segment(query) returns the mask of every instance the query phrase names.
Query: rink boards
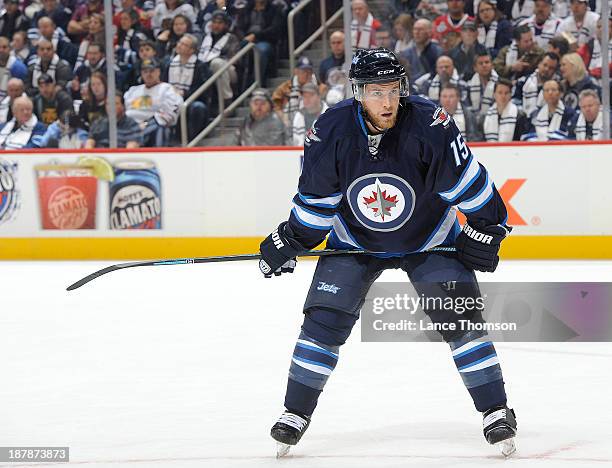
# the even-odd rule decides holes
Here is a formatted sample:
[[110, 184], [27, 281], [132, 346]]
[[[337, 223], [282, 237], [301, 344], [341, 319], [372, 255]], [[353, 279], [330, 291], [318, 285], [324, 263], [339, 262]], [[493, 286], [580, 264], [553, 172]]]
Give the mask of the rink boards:
[[[256, 252], [261, 239], [288, 215], [300, 172], [302, 152], [301, 148], [223, 148], [100, 151], [93, 152], [41, 150], [34, 152], [2, 152], [0, 160], [0, 259], [121, 259], [186, 257]], [[573, 143], [471, 145], [474, 154], [488, 169], [508, 208], [510, 225], [515, 228], [502, 249], [503, 258], [612, 258], [612, 196], [610, 192], [612, 169], [612, 142], [581, 144]], [[95, 177], [91, 168], [76, 166], [78, 157], [95, 154], [116, 167], [117, 179], [112, 183]], [[145, 175], [136, 168], [146, 168], [149, 172]], [[118, 167], [134, 169], [127, 173]]]

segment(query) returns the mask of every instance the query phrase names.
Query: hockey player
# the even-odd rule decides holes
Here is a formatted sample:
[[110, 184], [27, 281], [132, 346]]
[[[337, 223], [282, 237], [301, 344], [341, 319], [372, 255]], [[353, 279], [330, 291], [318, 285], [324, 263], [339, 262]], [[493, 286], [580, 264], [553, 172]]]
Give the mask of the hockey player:
[[[304, 321], [293, 353], [284, 405], [286, 410], [271, 429], [271, 436], [279, 443], [277, 456], [282, 456], [300, 440], [309, 425], [320, 394], [338, 361], [339, 349], [349, 336], [370, 286], [385, 269], [400, 268], [406, 272], [420, 296], [446, 298], [453, 293], [476, 298], [480, 296], [474, 270], [492, 272], [497, 268], [500, 244], [510, 230], [506, 225], [507, 213], [502, 200], [485, 168], [476, 160], [453, 121], [444, 110], [426, 99], [408, 95], [408, 83], [405, 70], [391, 51], [381, 48], [358, 51], [352, 62], [349, 76], [355, 97], [341, 102], [321, 115], [306, 136], [304, 164], [289, 220], [280, 224], [261, 244], [260, 270], [266, 277], [294, 271], [296, 256], [317, 245], [329, 234], [326, 247], [334, 249], [361, 249], [377, 253], [320, 257], [304, 307]], [[455, 363], [478, 411], [483, 413], [484, 436], [491, 445], [504, 441], [502, 452], [506, 455], [514, 451], [513, 438], [517, 430], [514, 411], [508, 408], [501, 370], [493, 343], [481, 332], [463, 332], [442, 330], [441, 335], [450, 346]], [[425, 311], [434, 323], [455, 322], [459, 316], [447, 310]], [[480, 309], [460, 317], [483, 323]], [[467, 216], [467, 222], [461, 231], [456, 216], [457, 208]], [[456, 281], [458, 291], [448, 292], [440, 283]], [[429, 251], [436, 246], [455, 246], [456, 252]], [[334, 292], [320, 285], [335, 285]]]

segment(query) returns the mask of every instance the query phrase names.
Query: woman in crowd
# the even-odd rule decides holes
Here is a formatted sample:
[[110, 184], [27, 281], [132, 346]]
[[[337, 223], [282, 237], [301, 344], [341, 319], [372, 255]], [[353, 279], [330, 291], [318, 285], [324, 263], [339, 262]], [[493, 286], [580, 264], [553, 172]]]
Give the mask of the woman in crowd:
[[104, 16], [101, 14], [95, 13], [90, 16], [89, 23], [89, 32], [84, 39], [80, 42], [79, 46], [77, 59], [74, 68], [74, 72], [84, 63], [89, 45], [95, 43], [104, 44], [105, 40], [104, 21]]
[[189, 33], [191, 34], [193, 29], [192, 24], [189, 18], [183, 14], [179, 14], [174, 17], [170, 23], [169, 28], [164, 30], [157, 35], [157, 51], [159, 57], [165, 57], [166, 61], [169, 61], [175, 54], [175, 49], [178, 42], [184, 34]]
[[497, 8], [497, 3], [493, 0], [481, 0], [478, 5], [478, 14], [476, 20], [478, 31], [478, 41], [488, 49], [492, 57], [496, 57], [500, 49], [508, 45], [512, 42], [512, 25]]
[[591, 76], [589, 76], [583, 61], [579, 54], [575, 53], [568, 53], [561, 58], [560, 67], [560, 72], [563, 79], [562, 83], [563, 91], [563, 100], [565, 107], [571, 108], [572, 110], [576, 111], [579, 105], [579, 101], [578, 97], [581, 91], [587, 89], [592, 89], [600, 93], [600, 88]]
[[402, 13], [394, 20], [393, 27], [393, 34], [396, 40], [394, 51], [398, 57], [404, 49], [408, 48], [412, 39], [412, 26], [413, 22], [412, 17], [408, 14]]
[[105, 102], [107, 91], [107, 84], [106, 75], [100, 72], [94, 72], [91, 76], [83, 101], [80, 106], [78, 115], [83, 121], [87, 129], [99, 118], [106, 116]]

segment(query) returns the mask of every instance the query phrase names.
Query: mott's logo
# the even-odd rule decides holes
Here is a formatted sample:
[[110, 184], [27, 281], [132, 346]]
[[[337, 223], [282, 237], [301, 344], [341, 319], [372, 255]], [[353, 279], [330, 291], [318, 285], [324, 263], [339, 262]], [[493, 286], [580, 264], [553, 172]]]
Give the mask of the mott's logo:
[[[511, 200], [520, 189], [527, 179], [508, 179], [498, 190], [507, 210], [508, 216], [507, 225], [514, 226], [526, 226], [527, 222], [523, 219], [511, 203]], [[466, 224], [466, 217], [462, 213], [457, 212], [459, 223], [462, 224]]]

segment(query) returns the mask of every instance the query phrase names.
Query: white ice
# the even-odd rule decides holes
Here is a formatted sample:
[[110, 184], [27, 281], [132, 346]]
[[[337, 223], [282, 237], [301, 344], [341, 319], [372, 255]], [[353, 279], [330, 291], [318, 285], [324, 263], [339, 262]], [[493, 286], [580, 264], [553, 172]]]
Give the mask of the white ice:
[[[0, 262], [2, 285], [0, 325], [0, 446], [70, 446], [71, 463], [88, 467], [311, 467], [481, 467], [485, 466], [584, 467], [612, 466], [612, 431], [610, 401], [612, 381], [612, 343], [497, 344], [511, 405], [516, 409], [519, 424], [518, 453], [506, 462], [482, 437], [480, 415], [476, 413], [458, 375], [446, 345], [439, 343], [361, 343], [358, 325], [349, 341], [341, 350], [340, 361], [323, 394], [308, 433], [287, 459], [275, 460], [275, 443], [267, 434], [281, 411], [289, 362], [301, 320], [301, 308], [315, 263], [301, 260], [295, 274], [267, 280], [261, 277], [254, 262], [141, 268], [114, 272], [68, 294], [64, 287], [83, 276], [113, 262]], [[505, 262], [487, 279], [514, 281], [608, 281], [612, 278], [612, 262]], [[403, 280], [403, 272], [386, 272], [380, 280]]]

